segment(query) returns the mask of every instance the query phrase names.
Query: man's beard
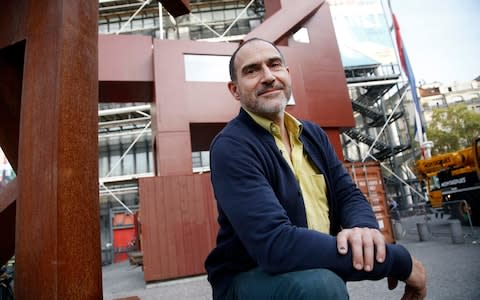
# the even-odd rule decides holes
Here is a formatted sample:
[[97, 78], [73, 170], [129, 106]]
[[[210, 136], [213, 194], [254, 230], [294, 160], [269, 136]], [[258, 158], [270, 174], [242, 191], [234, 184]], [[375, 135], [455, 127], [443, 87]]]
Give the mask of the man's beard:
[[276, 100], [274, 104], [268, 101], [257, 101], [256, 105], [257, 111], [262, 112], [268, 114], [276, 114], [284, 111], [288, 101], [286, 98], [286, 96], [284, 92], [285, 99], [284, 97], [279, 104]]
[[275, 100], [269, 100], [267, 95], [262, 97], [265, 99], [260, 100], [261, 96], [257, 97], [253, 104], [254, 104], [254, 112], [258, 114], [272, 119], [285, 111], [289, 98], [290, 97], [286, 97], [292, 94], [289, 89], [281, 89], [282, 96], [283, 96], [279, 102], [278, 97], [281, 95], [275, 95]]

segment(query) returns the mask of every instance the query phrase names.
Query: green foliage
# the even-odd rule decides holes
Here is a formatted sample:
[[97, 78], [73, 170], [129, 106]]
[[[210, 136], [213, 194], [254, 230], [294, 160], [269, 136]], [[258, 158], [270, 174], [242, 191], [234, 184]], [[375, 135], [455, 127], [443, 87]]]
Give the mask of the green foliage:
[[456, 151], [469, 146], [475, 137], [480, 136], [480, 113], [468, 109], [468, 107], [464, 104], [457, 104], [455, 105], [451, 105], [445, 108], [440, 108], [433, 111], [432, 119], [427, 129], [427, 135], [429, 140], [433, 141], [434, 145], [432, 150], [432, 154], [444, 153], [449, 152]]

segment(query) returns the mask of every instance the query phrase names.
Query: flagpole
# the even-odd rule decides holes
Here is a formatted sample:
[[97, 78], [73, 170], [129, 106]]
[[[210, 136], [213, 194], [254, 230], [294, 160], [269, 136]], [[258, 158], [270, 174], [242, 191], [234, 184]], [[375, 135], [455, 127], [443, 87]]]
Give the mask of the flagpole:
[[404, 72], [407, 77], [408, 81], [411, 91], [413, 100], [414, 108], [415, 115], [414, 116], [415, 139], [419, 142], [421, 149], [422, 159], [431, 158], [431, 150], [433, 143], [427, 139], [425, 127], [422, 120], [421, 115], [422, 112], [416, 89], [416, 83], [412, 68], [406, 50], [405, 46], [401, 37], [399, 24], [391, 6], [390, 0], [387, 1], [391, 16], [393, 29], [395, 30], [395, 37], [397, 46], [398, 56]]

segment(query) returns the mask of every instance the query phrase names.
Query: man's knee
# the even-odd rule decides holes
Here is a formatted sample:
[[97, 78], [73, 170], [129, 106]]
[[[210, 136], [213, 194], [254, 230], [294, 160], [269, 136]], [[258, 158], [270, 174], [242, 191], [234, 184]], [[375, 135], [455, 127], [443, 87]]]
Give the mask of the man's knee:
[[289, 273], [289, 275], [285, 277], [285, 289], [288, 295], [285, 299], [311, 300], [312, 299], [349, 299], [348, 291], [345, 283], [340, 277], [330, 270], [322, 269], [313, 269], [302, 271]]

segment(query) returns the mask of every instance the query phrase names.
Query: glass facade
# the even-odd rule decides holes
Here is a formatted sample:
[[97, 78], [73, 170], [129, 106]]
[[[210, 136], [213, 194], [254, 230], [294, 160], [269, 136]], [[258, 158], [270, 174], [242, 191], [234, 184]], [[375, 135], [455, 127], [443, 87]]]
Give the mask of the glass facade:
[[344, 1], [338, 0], [328, 0], [331, 7], [332, 18], [334, 25], [337, 39], [344, 67], [355, 67], [376, 64], [398, 64], [397, 60], [395, 47], [389, 29], [383, 8], [381, 0]]

